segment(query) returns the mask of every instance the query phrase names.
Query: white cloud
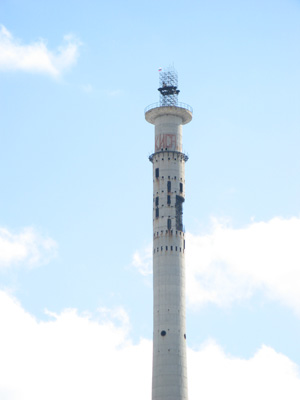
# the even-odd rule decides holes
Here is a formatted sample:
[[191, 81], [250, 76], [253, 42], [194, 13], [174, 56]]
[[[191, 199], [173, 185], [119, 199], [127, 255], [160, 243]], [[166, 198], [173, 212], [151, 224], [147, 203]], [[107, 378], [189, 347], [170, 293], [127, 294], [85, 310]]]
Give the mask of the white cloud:
[[[87, 315], [79, 315], [76, 310], [66, 310], [59, 314], [51, 314], [52, 321], [38, 321], [23, 309], [17, 301], [4, 292], [0, 291], [0, 318], [1, 322], [0, 339], [0, 398], [8, 400], [49, 400], [54, 398], [58, 400], [69, 399], [114, 399], [128, 396], [133, 400], [144, 398], [151, 399], [152, 342], [143, 339], [137, 344], [133, 344], [128, 335], [128, 318], [126, 317], [123, 324], [117, 327], [106, 309], [104, 319], [100, 314], [97, 318]], [[298, 400], [300, 395], [300, 385], [299, 368], [285, 356], [270, 348], [263, 346], [250, 360], [233, 358], [226, 354], [213, 341], [203, 344], [200, 350], [188, 350], [188, 356], [190, 400], [204, 399], [229, 398], [233, 400], [264, 399], [281, 400], [285, 398], [292, 400]], [[125, 313], [121, 311], [122, 319]]]
[[97, 320], [87, 315], [80, 315], [74, 310], [66, 310], [58, 315], [52, 314], [53, 321], [40, 322], [24, 311], [18, 302], [0, 291], [0, 317], [1, 321], [0, 340], [0, 399], [3, 391], [8, 399], [13, 400], [87, 399], [94, 400], [103, 398], [114, 399], [124, 397], [125, 392], [133, 399], [139, 399], [150, 393], [151, 355], [151, 342], [143, 339], [135, 346], [127, 336], [128, 328], [127, 322], [118, 327], [108, 318], [106, 309], [104, 320], [99, 315]]
[[43, 237], [32, 228], [26, 228], [18, 233], [13, 233], [6, 229], [0, 227], [0, 270], [22, 263], [27, 266], [32, 267], [45, 263], [56, 254], [57, 244], [53, 239]]
[[257, 222], [240, 229], [234, 229], [215, 220], [214, 225], [210, 234], [199, 236], [187, 234], [187, 291], [190, 304], [199, 305], [210, 302], [220, 305], [228, 305], [234, 301], [251, 297], [255, 291], [260, 290], [269, 298], [278, 300], [300, 313], [300, 248], [299, 244], [300, 232], [300, 218], [295, 217], [290, 219], [274, 218], [267, 222]]
[[20, 70], [28, 72], [43, 73], [55, 77], [59, 77], [62, 73], [65, 70], [74, 64], [77, 60], [79, 53], [78, 49], [80, 45], [79, 41], [71, 35], [65, 35], [63, 44], [54, 52], [49, 50], [46, 45], [45, 41], [41, 40], [30, 44], [22, 44], [19, 40], [15, 39], [9, 31], [3, 26], [1, 26], [0, 33], [0, 70]]
[[234, 358], [226, 354], [216, 343], [212, 342], [205, 343], [199, 351], [189, 350], [188, 355], [189, 365], [190, 399], [217, 399], [224, 398], [234, 400], [242, 399], [247, 400], [259, 399], [257, 400], [270, 399], [274, 400], [287, 399], [295, 399], [299, 398], [300, 392], [300, 380], [299, 367], [287, 357], [266, 346], [262, 346], [251, 359], [244, 359]]
[[133, 256], [132, 263], [132, 264], [139, 272], [140, 273], [145, 276], [153, 274], [152, 273], [152, 245], [148, 245], [143, 251], [136, 251]]
[[[276, 217], [267, 222], [253, 222], [249, 225], [240, 229], [235, 229], [217, 220], [213, 220], [213, 225], [210, 233], [201, 235], [186, 234], [186, 257], [187, 291], [188, 305], [193, 306], [200, 306], [207, 303], [214, 303], [221, 307], [228, 306], [233, 302], [249, 298], [259, 291], [271, 300], [277, 300], [290, 307], [300, 315], [300, 218], [285, 219]], [[143, 275], [150, 274], [152, 267], [152, 245], [143, 250], [135, 252], [132, 263]]]

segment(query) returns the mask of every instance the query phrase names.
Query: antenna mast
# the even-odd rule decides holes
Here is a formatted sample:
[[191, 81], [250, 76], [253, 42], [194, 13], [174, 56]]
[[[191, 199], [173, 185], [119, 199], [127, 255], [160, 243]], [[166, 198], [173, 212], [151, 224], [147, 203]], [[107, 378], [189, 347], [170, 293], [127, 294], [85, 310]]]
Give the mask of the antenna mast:
[[177, 89], [178, 85], [178, 75], [176, 70], [172, 67], [168, 67], [168, 68], [159, 70], [159, 81], [160, 87], [157, 89], [160, 93], [160, 106], [178, 106], [178, 95], [180, 91]]

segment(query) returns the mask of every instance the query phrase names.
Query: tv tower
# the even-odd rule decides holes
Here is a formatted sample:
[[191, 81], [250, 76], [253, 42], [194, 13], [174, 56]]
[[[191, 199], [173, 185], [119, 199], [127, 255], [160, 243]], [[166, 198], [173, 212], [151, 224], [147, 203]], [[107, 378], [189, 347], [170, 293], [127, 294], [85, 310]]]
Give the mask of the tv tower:
[[189, 159], [182, 151], [182, 125], [189, 123], [192, 118], [192, 109], [189, 105], [178, 102], [178, 76], [174, 68], [159, 69], [160, 99], [159, 103], [152, 104], [145, 109], [145, 119], [155, 126], [155, 151], [149, 158], [153, 165], [153, 291], [154, 295], [153, 310], [153, 361], [152, 384], [152, 400], [188, 400], [187, 379], [185, 308], [185, 236], [183, 224], [183, 203], [185, 199], [185, 162]]

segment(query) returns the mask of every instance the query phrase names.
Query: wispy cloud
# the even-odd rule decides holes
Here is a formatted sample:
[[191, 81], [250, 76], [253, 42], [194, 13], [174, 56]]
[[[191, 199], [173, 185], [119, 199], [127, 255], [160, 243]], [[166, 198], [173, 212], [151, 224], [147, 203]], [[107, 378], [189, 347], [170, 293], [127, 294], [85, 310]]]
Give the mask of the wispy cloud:
[[132, 264], [139, 272], [140, 273], [145, 276], [153, 274], [152, 273], [152, 245], [148, 245], [144, 250], [140, 251], [136, 251], [133, 256], [132, 263]]
[[[105, 398], [113, 399], [128, 396], [133, 400], [151, 397], [152, 341], [143, 339], [137, 344], [133, 344], [128, 333], [128, 318], [126, 317], [123, 324], [117, 326], [114, 321], [114, 310], [110, 319], [109, 310], [105, 310], [105, 318], [94, 315], [82, 315], [72, 308], [57, 314], [51, 314], [51, 321], [39, 321], [23, 309], [16, 299], [0, 290], [0, 318], [1, 322], [0, 339], [0, 398], [15, 399], [46, 400], [71, 398], [75, 400], [86, 398], [93, 400]], [[300, 395], [300, 385], [299, 368], [290, 359], [271, 348], [263, 346], [251, 359], [234, 358], [227, 354], [215, 342], [208, 342], [203, 344], [199, 350], [188, 349], [188, 363], [190, 400], [196, 400], [202, 398], [228, 398], [232, 400], [262, 398], [298, 400]]]
[[35, 73], [41, 73], [55, 77], [59, 77], [66, 69], [75, 64], [79, 55], [79, 49], [80, 43], [73, 35], [67, 35], [64, 37], [63, 44], [55, 51], [48, 50], [45, 40], [39, 40], [30, 44], [24, 44], [13, 36], [4, 26], [1, 26], [0, 31], [0, 70], [17, 70]]
[[110, 97], [120, 97], [122, 95], [122, 91], [118, 89], [114, 89], [116, 90], [108, 90], [106, 91], [106, 95]]
[[6, 269], [21, 263], [24, 266], [34, 267], [47, 262], [56, 254], [57, 246], [56, 242], [52, 239], [41, 235], [33, 228], [26, 228], [17, 233], [13, 233], [7, 229], [3, 228], [0, 228], [0, 269]]
[[86, 93], [91, 93], [93, 90], [93, 86], [90, 84], [85, 84], [81, 86], [82, 90]]

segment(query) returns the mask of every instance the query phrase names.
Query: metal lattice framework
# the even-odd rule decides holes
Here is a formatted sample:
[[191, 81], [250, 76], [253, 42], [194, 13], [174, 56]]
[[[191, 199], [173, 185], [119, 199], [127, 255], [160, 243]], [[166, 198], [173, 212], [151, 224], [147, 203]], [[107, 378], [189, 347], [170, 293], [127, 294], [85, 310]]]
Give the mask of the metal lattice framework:
[[159, 71], [159, 81], [160, 87], [158, 90], [160, 93], [160, 106], [178, 106], [178, 95], [180, 91], [177, 89], [178, 85], [178, 76], [177, 71], [172, 67], [170, 67]]

